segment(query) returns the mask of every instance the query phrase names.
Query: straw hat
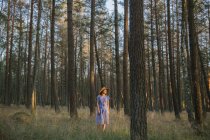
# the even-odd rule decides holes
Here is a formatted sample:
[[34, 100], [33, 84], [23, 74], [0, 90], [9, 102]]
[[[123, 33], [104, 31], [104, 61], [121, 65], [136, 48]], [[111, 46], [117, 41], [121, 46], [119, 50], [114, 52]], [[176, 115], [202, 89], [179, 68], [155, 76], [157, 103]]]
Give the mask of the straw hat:
[[105, 90], [110, 90], [108, 88], [104, 87], [102, 87], [99, 93], [101, 96], [101, 92], [103, 92]]

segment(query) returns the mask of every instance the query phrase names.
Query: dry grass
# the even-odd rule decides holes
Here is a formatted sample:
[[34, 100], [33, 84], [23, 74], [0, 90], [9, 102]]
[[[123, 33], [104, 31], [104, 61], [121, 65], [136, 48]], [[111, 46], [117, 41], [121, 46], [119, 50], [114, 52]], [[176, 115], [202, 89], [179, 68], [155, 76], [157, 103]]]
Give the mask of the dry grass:
[[[57, 114], [49, 107], [44, 108], [40, 107], [37, 108], [36, 117], [34, 118], [27, 114], [30, 114], [30, 110], [28, 110], [23, 106], [18, 107], [14, 106], [10, 107], [6, 107], [0, 104], [0, 131], [0, 135], [6, 136], [12, 140], [129, 140], [129, 118], [123, 115], [123, 111], [118, 114], [113, 110], [111, 110], [110, 123], [111, 123], [108, 128], [104, 133], [98, 130], [95, 124], [95, 118], [89, 118], [89, 108], [79, 109], [78, 111], [79, 115], [79, 119], [70, 119], [69, 114], [66, 107], [61, 108], [61, 112]], [[163, 115], [153, 112], [148, 112], [148, 136], [150, 140], [206, 140], [210, 139], [210, 135], [208, 135], [210, 131], [210, 119], [206, 120], [206, 128], [205, 126], [206, 135], [200, 136], [196, 135], [195, 132], [191, 129], [190, 125], [187, 120], [187, 114], [182, 112], [181, 116], [181, 120], [174, 120], [174, 114], [170, 113], [166, 113]], [[23, 120], [26, 119], [26, 121]]]

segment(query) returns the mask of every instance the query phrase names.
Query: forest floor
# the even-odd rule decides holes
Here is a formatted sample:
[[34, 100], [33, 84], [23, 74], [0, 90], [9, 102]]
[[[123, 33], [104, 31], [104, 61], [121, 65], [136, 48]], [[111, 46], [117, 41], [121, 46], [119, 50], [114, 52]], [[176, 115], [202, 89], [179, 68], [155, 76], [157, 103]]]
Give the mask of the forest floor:
[[[129, 131], [129, 118], [123, 115], [123, 110], [118, 115], [115, 110], [111, 110], [110, 117], [110, 124], [105, 132], [98, 130], [95, 124], [95, 117], [89, 117], [89, 108], [78, 109], [79, 119], [70, 119], [69, 114], [66, 107], [61, 107], [61, 113], [55, 113], [53, 109], [48, 106], [43, 108], [38, 106], [36, 113], [36, 117], [31, 117], [30, 110], [28, 110], [23, 106], [15, 106], [7, 107], [0, 104], [0, 140], [130, 140]], [[207, 114], [207, 119], [205, 120], [204, 131], [203, 135], [197, 135], [195, 131], [191, 127], [188, 121], [186, 112], [181, 113], [181, 120], [176, 120], [173, 113], [166, 112], [162, 115], [156, 112], [148, 112], [147, 116], [148, 120], [148, 139], [151, 140], [210, 140], [210, 113]]]

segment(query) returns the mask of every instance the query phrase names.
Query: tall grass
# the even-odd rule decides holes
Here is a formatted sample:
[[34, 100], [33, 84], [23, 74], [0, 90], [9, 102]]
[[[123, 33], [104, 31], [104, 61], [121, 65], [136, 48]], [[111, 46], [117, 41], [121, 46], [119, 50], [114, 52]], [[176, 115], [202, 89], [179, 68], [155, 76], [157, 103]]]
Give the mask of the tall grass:
[[[117, 114], [116, 110], [111, 110], [110, 115], [110, 124], [107, 128], [105, 132], [98, 130], [95, 124], [95, 117], [89, 117], [89, 108], [78, 109], [79, 119], [71, 119], [66, 107], [62, 107], [60, 113], [56, 114], [52, 108], [48, 107], [43, 108], [41, 107], [37, 107], [36, 117], [29, 121], [20, 121], [14, 118], [14, 114], [17, 112], [24, 112], [30, 114], [30, 110], [26, 110], [24, 106], [17, 107], [15, 106], [7, 107], [0, 105], [0, 130], [12, 140], [130, 140], [129, 129], [130, 124], [129, 117], [123, 115], [123, 111]], [[186, 113], [181, 113], [181, 120], [175, 120], [173, 113], [166, 113], [163, 115], [153, 112], [148, 112], [147, 116], [148, 120], [148, 136], [149, 140], [210, 140], [210, 135], [197, 136], [190, 126], [187, 120]], [[209, 126], [210, 122], [208, 118], [206, 126]], [[210, 126], [205, 129], [209, 130]]]

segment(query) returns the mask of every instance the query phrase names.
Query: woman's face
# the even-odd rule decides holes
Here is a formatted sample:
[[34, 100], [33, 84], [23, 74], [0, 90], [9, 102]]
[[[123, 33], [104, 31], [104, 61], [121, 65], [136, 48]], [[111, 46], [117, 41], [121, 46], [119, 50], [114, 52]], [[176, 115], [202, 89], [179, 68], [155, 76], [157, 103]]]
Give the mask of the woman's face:
[[107, 94], [107, 90], [105, 89], [103, 92], [104, 96], [105, 95]]

